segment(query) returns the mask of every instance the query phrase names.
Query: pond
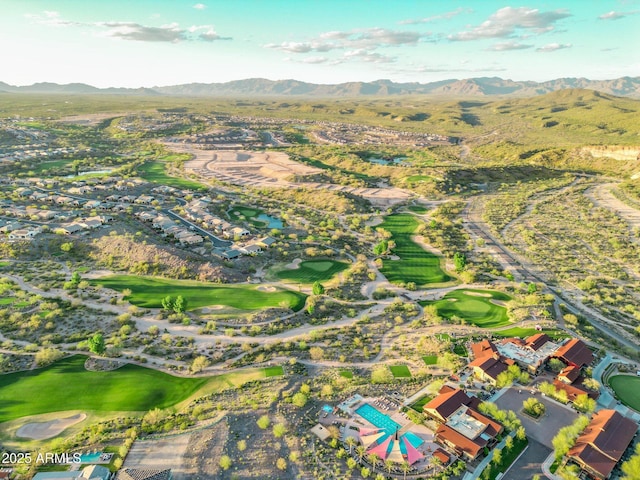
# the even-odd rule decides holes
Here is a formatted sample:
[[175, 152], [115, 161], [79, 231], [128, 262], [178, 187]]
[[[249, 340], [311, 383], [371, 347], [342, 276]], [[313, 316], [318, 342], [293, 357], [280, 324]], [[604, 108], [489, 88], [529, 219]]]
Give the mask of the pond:
[[391, 165], [402, 165], [406, 164], [405, 161], [408, 157], [397, 157], [392, 159], [388, 159], [373, 157], [371, 157], [367, 159], [371, 163], [388, 166]]
[[273, 229], [282, 229], [284, 226], [283, 222], [279, 219], [268, 215], [261, 212], [255, 219], [266, 224], [268, 228]]

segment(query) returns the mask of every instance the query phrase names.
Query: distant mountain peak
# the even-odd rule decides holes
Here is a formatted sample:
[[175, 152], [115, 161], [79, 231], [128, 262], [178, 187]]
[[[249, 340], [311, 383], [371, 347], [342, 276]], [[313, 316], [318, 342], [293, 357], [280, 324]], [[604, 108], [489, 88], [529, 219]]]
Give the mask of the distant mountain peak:
[[388, 79], [381, 79], [369, 82], [348, 82], [337, 84], [314, 84], [293, 79], [273, 80], [262, 78], [251, 78], [221, 83], [192, 83], [179, 85], [132, 88], [99, 88], [81, 83], [60, 84], [45, 82], [19, 87], [0, 82], [0, 90], [7, 92], [52, 94], [56, 93], [73, 94], [110, 94], [227, 97], [275, 96], [326, 97], [391, 96], [400, 95], [435, 95], [480, 97], [491, 96], [516, 97], [529, 97], [547, 93], [569, 89], [585, 89], [597, 91], [612, 95], [640, 98], [640, 77], [624, 77], [608, 80], [591, 80], [584, 78], [561, 78], [543, 82], [527, 81], [516, 81], [493, 76], [462, 79], [451, 79], [427, 83], [409, 82], [394, 82]]

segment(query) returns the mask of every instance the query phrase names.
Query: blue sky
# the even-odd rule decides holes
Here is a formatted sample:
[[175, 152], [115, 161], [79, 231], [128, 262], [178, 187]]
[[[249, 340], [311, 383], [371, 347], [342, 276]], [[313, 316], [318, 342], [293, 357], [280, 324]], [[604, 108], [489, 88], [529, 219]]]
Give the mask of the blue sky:
[[55, 0], [2, 0], [0, 7], [0, 81], [18, 85], [47, 81], [62, 83], [83, 82], [102, 87], [111, 86], [137, 87], [197, 82], [221, 82], [245, 78], [294, 79], [318, 83], [332, 83], [386, 79], [426, 83], [443, 79], [494, 76], [516, 80], [542, 81], [560, 77], [582, 77], [604, 79], [640, 75], [640, 0], [572, 0], [513, 2], [507, 3], [488, 0], [465, 1], [393, 0]]

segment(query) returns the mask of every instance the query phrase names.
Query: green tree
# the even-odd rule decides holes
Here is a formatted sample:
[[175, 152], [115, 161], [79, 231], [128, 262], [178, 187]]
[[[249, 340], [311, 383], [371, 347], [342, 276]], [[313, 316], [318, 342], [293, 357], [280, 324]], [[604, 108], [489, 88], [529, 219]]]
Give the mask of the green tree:
[[596, 405], [596, 400], [592, 399], [586, 394], [581, 394], [576, 397], [573, 403], [577, 410], [586, 413], [591, 413], [595, 411]]
[[325, 293], [325, 289], [323, 285], [318, 281], [317, 281], [313, 283], [312, 289], [312, 293], [315, 295], [322, 295]]
[[76, 271], [72, 273], [71, 278], [71, 283], [75, 285], [77, 285], [80, 283], [81, 279], [81, 275]]
[[260, 428], [264, 430], [264, 429], [268, 428], [270, 424], [270, 420], [268, 416], [269, 415], [263, 415], [256, 422], [259, 427]]
[[465, 268], [467, 261], [465, 254], [460, 252], [456, 252], [453, 257], [453, 260], [456, 272], [460, 273]]
[[174, 301], [172, 297], [168, 295], [161, 300], [161, 304], [163, 308], [163, 309], [168, 311], [173, 310]]
[[371, 383], [378, 384], [389, 383], [393, 381], [393, 377], [387, 365], [381, 365], [373, 370], [371, 374]]
[[301, 392], [297, 392], [297, 393], [293, 395], [292, 400], [293, 405], [294, 405], [301, 408], [305, 406], [308, 400], [308, 396]]
[[219, 465], [223, 470], [227, 470], [231, 467], [233, 463], [231, 459], [228, 455], [223, 455], [219, 460]]
[[190, 367], [190, 369], [192, 373], [196, 373], [200, 372], [209, 366], [209, 360], [206, 356], [202, 355], [195, 357]]
[[553, 372], [558, 373], [564, 369], [565, 368], [565, 364], [560, 360], [556, 358], [551, 358], [548, 363], [548, 364], [550, 368]]
[[101, 355], [105, 352], [106, 348], [105, 342], [103, 334], [98, 332], [88, 339], [88, 346], [90, 351], [95, 354]]
[[280, 438], [281, 437], [285, 434], [287, 430], [286, 426], [282, 423], [278, 423], [273, 426], [273, 433], [276, 438]]
[[640, 480], [640, 444], [636, 444], [635, 452], [633, 456], [623, 463], [621, 467], [622, 471], [625, 475], [622, 480]]
[[247, 446], [246, 440], [239, 440], [237, 443], [237, 450], [241, 452], [246, 450]]
[[72, 251], [74, 244], [71, 242], [64, 242], [66, 243], [62, 243], [60, 246], [61, 251], [68, 253]]
[[388, 242], [387, 240], [383, 240], [374, 246], [373, 253], [378, 256], [383, 254], [387, 252], [388, 248]]
[[178, 295], [173, 303], [173, 308], [174, 312], [179, 313], [184, 313], [187, 309], [187, 301], [182, 295]]
[[281, 470], [286, 470], [287, 466], [287, 463], [285, 459], [281, 457], [277, 459], [276, 464], [277, 468]]

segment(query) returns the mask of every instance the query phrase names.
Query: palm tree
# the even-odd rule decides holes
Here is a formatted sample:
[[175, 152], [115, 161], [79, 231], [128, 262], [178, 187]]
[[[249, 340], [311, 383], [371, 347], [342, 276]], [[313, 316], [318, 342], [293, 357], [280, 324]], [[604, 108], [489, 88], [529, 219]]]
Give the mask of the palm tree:
[[349, 453], [351, 456], [353, 447], [354, 446], [357, 444], [357, 440], [354, 437], [350, 436], [345, 440], [345, 442], [349, 447]]
[[360, 463], [366, 451], [366, 448], [362, 445], [358, 445], [356, 448], [356, 452], [359, 458]]
[[390, 474], [394, 466], [394, 462], [393, 462], [390, 460], [386, 460], [385, 462], [385, 466], [387, 470], [388, 474]]
[[375, 468], [380, 457], [375, 453], [371, 453], [367, 456], [367, 460], [368, 460], [372, 467], [373, 472], [375, 472]]
[[403, 461], [401, 466], [402, 470], [404, 473], [404, 479], [406, 480], [406, 476], [409, 471], [411, 468], [410, 464], [406, 461]]

